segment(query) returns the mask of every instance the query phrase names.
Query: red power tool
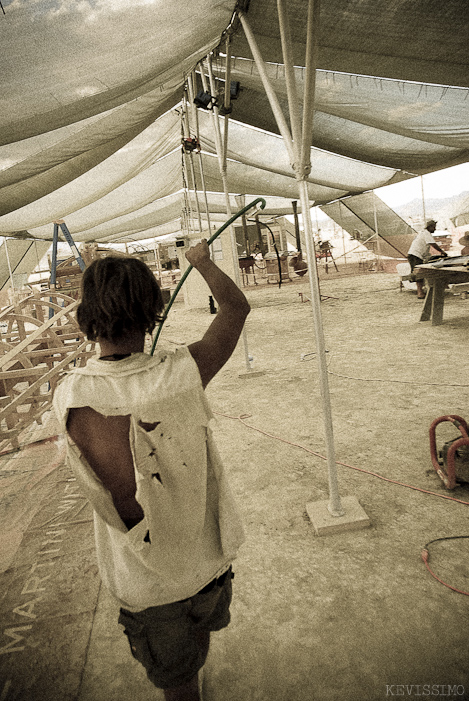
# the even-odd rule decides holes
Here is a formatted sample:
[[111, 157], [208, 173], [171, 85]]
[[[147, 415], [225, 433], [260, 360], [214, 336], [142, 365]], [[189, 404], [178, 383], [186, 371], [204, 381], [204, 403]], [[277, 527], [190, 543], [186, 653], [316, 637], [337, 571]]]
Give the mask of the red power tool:
[[[448, 415], [437, 418], [433, 421], [430, 427], [430, 448], [432, 463], [437, 473], [442, 480], [447, 489], [454, 489], [459, 482], [464, 482], [469, 483], [469, 430], [467, 422], [461, 417], [456, 415]], [[460, 430], [461, 436], [453, 439], [444, 444], [443, 448], [437, 452], [436, 439], [436, 426], [446, 421], [450, 422]]]

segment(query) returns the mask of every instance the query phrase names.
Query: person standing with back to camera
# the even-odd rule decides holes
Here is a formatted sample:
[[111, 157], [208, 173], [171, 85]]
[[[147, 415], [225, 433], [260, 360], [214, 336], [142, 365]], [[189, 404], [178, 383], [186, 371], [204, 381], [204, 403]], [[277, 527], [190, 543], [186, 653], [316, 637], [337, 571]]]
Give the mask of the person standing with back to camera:
[[164, 309], [161, 293], [153, 274], [143, 262], [129, 257], [107, 257], [93, 262], [83, 273], [81, 302], [77, 310], [77, 321], [89, 340], [98, 340], [101, 353], [67, 375], [54, 392], [54, 408], [67, 439], [67, 459], [83, 492], [93, 507], [98, 566], [104, 584], [121, 604], [119, 622], [123, 625], [134, 656], [143, 664], [152, 683], [164, 691], [166, 701], [200, 701], [200, 671], [207, 657], [211, 633], [228, 625], [230, 618], [232, 563], [244, 538], [243, 527], [209, 425], [212, 415], [203, 390], [233, 353], [251, 307], [236, 284], [212, 262], [206, 240], [188, 250], [186, 257], [205, 279], [220, 309], [201, 340], [172, 350], [159, 350], [152, 356], [144, 353], [145, 334], [152, 332]]
[[[447, 253], [438, 245], [433, 236], [436, 229], [437, 222], [433, 220], [429, 220], [426, 225], [425, 229], [417, 234], [412, 243], [409, 249], [407, 258], [411, 268], [411, 274], [415, 267], [424, 263], [429, 256], [430, 245], [437, 250], [443, 257], [447, 257]], [[422, 277], [415, 280], [417, 287], [417, 295], [418, 299], [425, 299]]]

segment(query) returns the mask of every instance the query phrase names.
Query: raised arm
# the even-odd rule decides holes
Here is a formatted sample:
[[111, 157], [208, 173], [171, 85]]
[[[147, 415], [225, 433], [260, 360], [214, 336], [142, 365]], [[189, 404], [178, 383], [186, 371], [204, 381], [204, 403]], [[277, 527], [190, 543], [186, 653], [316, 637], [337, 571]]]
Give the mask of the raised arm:
[[205, 240], [195, 246], [190, 248], [185, 257], [202, 276], [208, 285], [219, 307], [216, 317], [201, 340], [189, 345], [189, 350], [197, 365], [201, 376], [203, 386], [205, 387], [232, 355], [244, 325], [245, 320], [251, 308], [245, 296], [233, 281], [211, 261], [208, 244]]

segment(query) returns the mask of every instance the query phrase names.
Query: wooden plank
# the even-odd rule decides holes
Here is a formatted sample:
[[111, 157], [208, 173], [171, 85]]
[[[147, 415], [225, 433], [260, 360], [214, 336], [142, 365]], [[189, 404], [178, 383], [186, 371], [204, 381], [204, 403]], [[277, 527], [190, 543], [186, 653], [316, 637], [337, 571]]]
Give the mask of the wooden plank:
[[24, 378], [27, 382], [27, 378], [44, 374], [45, 370], [47, 370], [47, 367], [39, 367], [38, 366], [31, 368], [25, 368], [14, 370], [10, 370], [3, 372], [0, 371], [0, 380], [11, 379], [20, 378], [18, 379]]
[[0, 368], [9, 361], [14, 358], [15, 354], [24, 349], [34, 341], [38, 339], [44, 332], [46, 330], [52, 327], [57, 321], [57, 319], [69, 314], [78, 306], [79, 302], [78, 300], [64, 308], [45, 323], [33, 332], [10, 351], [0, 358]]
[[[15, 399], [11, 403], [7, 408], [8, 412], [9, 413], [24, 401], [24, 399], [32, 394], [43, 384], [51, 379], [70, 364], [70, 363], [84, 351], [89, 342], [86, 339], [74, 352], [69, 355], [51, 370], [48, 371], [41, 379], [30, 385], [28, 389], [23, 392]], [[0, 421], [5, 415], [5, 411], [0, 411]]]
[[435, 280], [433, 287], [434, 291], [433, 292], [432, 315], [432, 325], [438, 325], [442, 324], [443, 320], [444, 297], [445, 285], [445, 281]]
[[433, 286], [429, 285], [426, 293], [425, 300], [420, 319], [420, 321], [428, 321], [431, 317], [433, 301]]

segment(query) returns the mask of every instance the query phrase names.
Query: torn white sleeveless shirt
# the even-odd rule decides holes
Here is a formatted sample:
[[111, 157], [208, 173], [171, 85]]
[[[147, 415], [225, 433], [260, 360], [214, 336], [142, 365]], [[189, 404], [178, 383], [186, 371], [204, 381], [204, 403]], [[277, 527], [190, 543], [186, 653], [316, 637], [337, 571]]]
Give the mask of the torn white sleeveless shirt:
[[[103, 582], [125, 608], [135, 611], [180, 600], [192, 596], [226, 568], [235, 557], [244, 537], [242, 525], [209, 424], [213, 417], [204, 393], [198, 368], [186, 346], [173, 351], [159, 351], [153, 356], [137, 353], [116, 362], [91, 358], [85, 368], [77, 368], [67, 375], [54, 392], [53, 406], [65, 434], [68, 409], [87, 406], [104, 415], [130, 415], [130, 441], [136, 480], [136, 497], [145, 517], [129, 531], [115, 508], [112, 497], [68, 436], [66, 456], [83, 493], [93, 505], [98, 565]], [[141, 426], [139, 422], [153, 426], [150, 432]]]

